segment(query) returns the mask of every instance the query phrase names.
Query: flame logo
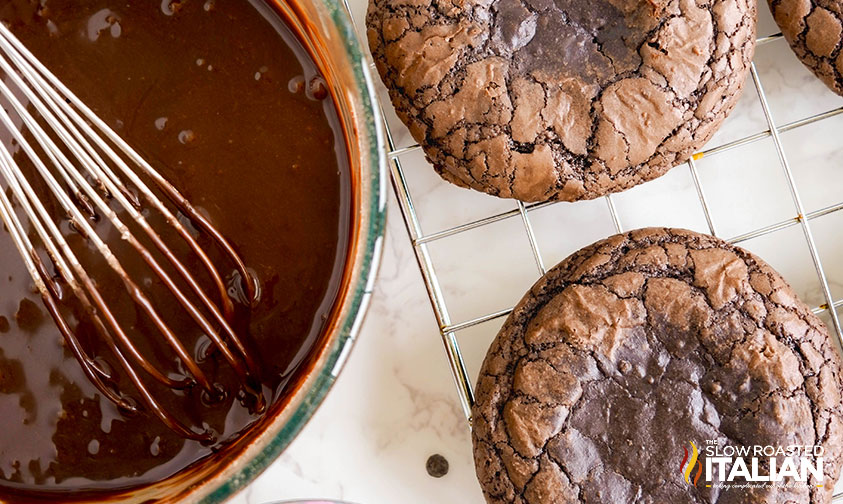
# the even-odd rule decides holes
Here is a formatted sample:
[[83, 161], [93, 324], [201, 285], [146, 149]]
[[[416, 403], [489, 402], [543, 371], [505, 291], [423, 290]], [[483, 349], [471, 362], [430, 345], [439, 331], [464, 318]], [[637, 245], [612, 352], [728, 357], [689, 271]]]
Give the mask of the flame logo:
[[[680, 465], [680, 473], [683, 474], [684, 479], [687, 484], [691, 484], [696, 487], [698, 481], [701, 475], [702, 469], [702, 463], [697, 461], [699, 453], [696, 446], [693, 442], [689, 442], [692, 448], [692, 453], [689, 461], [689, 456], [687, 448], [683, 447], [684, 455], [683, 459]], [[692, 482], [691, 479], [691, 473], [696, 463], [697, 467], [697, 470]]]

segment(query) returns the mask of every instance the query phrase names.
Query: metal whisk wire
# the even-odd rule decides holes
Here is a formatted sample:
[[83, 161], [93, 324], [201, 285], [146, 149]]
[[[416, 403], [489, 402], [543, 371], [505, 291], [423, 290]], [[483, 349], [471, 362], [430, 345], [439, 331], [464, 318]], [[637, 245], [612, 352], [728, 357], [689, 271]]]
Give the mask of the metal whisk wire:
[[[0, 79], [0, 94], [9, 104], [49, 161], [49, 165], [19, 130], [9, 111], [0, 108], [0, 124], [11, 134], [74, 227], [98, 251], [121, 280], [134, 303], [146, 314], [191, 375], [178, 380], [166, 376], [144, 357], [125, 332], [43, 203], [6, 146], [0, 143], [0, 180], [4, 181], [64, 283], [86, 311], [96, 329], [152, 413], [173, 430], [190, 439], [210, 440], [210, 432], [195, 432], [162, 407], [133, 366], [132, 361], [154, 379], [167, 387], [182, 389], [196, 383], [214, 397], [218, 392], [141, 288], [133, 281], [108, 245], [96, 233], [89, 220], [104, 216], [159, 278], [189, 316], [210, 339], [237, 374], [245, 388], [254, 392], [257, 410], [265, 408], [262, 395], [251, 389], [255, 363], [231, 324], [234, 309], [219, 271], [191, 234], [135, 170], [151, 180], [200, 231], [206, 233], [236, 267], [251, 299], [255, 299], [255, 282], [231, 245], [178, 191], [27, 50], [4, 25], [0, 24], [0, 69], [29, 102], [53, 135], [48, 133], [7, 84]], [[50, 275], [8, 195], [0, 189], [0, 218], [5, 224], [45, 304], [87, 377], [105, 396], [127, 410], [137, 410], [131, 399], [107, 385], [111, 374], [88, 355], [60, 312], [59, 303], [64, 297], [63, 287]], [[206, 294], [195, 277], [142, 215], [143, 203], [156, 210], [199, 259], [219, 292], [221, 308]], [[150, 251], [138, 240], [109, 204], [108, 199], [116, 200], [135, 225], [139, 227], [199, 300], [204, 310], [192, 302]], [[126, 179], [141, 196], [136, 196], [120, 178]]]

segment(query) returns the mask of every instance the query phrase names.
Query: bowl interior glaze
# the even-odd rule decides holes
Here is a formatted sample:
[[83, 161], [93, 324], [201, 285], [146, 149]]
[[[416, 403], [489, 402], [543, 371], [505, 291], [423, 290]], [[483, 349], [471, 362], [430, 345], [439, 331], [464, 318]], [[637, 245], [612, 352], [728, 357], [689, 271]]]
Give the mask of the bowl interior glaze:
[[304, 365], [295, 387], [281, 404], [276, 404], [266, 419], [211, 458], [210, 463], [200, 463], [154, 485], [114, 497], [130, 502], [197, 502], [215, 504], [223, 502], [254, 479], [289, 445], [313, 414], [335, 380], [347, 357], [359, 329], [368, 304], [379, 262], [384, 230], [386, 194], [386, 159], [383, 134], [367, 57], [344, 4], [334, 0], [265, 0], [287, 23], [298, 36], [328, 82], [346, 139], [352, 183], [352, 226], [349, 237], [349, 250], [345, 273], [329, 327], [308, 365]]

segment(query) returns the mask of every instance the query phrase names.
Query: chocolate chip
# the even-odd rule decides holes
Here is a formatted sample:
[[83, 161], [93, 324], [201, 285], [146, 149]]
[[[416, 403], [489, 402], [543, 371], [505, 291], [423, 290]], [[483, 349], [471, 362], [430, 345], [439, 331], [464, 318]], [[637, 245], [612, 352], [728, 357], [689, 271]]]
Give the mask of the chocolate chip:
[[429, 475], [435, 478], [440, 478], [446, 475], [449, 470], [449, 463], [445, 457], [440, 454], [433, 454], [427, 460], [426, 465], [426, 469]]

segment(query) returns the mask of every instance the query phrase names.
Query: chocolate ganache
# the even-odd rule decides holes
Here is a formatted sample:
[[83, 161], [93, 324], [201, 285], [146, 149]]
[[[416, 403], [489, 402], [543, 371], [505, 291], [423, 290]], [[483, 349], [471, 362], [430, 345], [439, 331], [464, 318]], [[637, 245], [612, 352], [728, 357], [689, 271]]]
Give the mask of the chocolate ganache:
[[[235, 304], [233, 324], [259, 365], [257, 380], [272, 414], [290, 395], [324, 337], [343, 278], [351, 219], [351, 186], [347, 151], [337, 114], [318, 69], [295, 36], [270, 5], [263, 2], [198, 0], [135, 2], [107, 0], [9, 0], [0, 5], [0, 19], [63, 82], [138, 151], [191, 201], [234, 246], [258, 282], [258, 300], [247, 300], [241, 277], [211, 239], [197, 232], [197, 239], [221, 271]], [[211, 399], [196, 387], [181, 392], [155, 388], [161, 402], [197, 431], [211, 431], [215, 439], [211, 444], [185, 440], [147, 412], [126, 413], [110, 402], [87, 380], [44, 307], [6, 229], [0, 235], [0, 501], [102, 496], [151, 484], [203, 462], [234, 439], [256, 430], [264, 416], [240, 390], [235, 374], [198, 327], [167, 294], [159, 278], [130, 253], [105, 218], [92, 223], [119, 257], [126, 257], [126, 269], [144, 288], [199, 364], [225, 394]], [[161, 342], [161, 337], [81, 235], [76, 232], [53, 201], [46, 201], [67, 239], [126, 328], [148, 358], [170, 376], [185, 375], [176, 358]], [[131, 396], [133, 392], [84, 313], [68, 299], [61, 308], [88, 352], [116, 372], [119, 388]], [[192, 271], [202, 272], [201, 263], [159, 218], [147, 211], [148, 217]], [[32, 166], [6, 131], [0, 136], [25, 171]]]

